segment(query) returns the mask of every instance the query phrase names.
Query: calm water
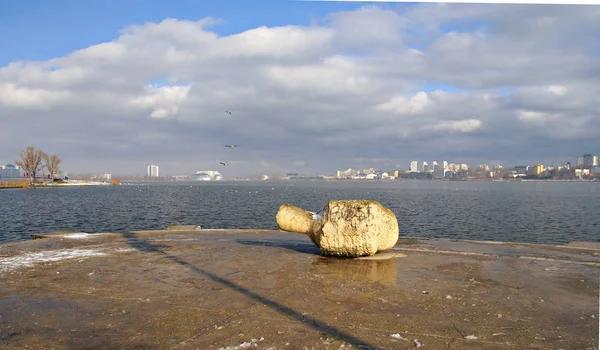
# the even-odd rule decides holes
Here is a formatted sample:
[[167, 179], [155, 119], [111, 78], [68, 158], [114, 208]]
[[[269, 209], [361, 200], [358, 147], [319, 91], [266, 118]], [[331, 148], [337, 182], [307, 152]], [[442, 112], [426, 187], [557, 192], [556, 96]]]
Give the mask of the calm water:
[[329, 199], [374, 199], [393, 210], [398, 217], [401, 235], [558, 244], [576, 240], [600, 241], [600, 183], [580, 182], [452, 182], [430, 181], [344, 181], [340, 182], [314, 181], [265, 181], [261, 182], [178, 182], [99, 187], [83, 187], [18, 190], [0, 190], [0, 242], [28, 240], [31, 234], [60, 230], [72, 230], [92, 233], [103, 232], [123, 232], [129, 230], [162, 229], [175, 224], [187, 224], [200, 225], [204, 228], [247, 228], [276, 229], [275, 216], [280, 204], [290, 203], [312, 211], [320, 210]]

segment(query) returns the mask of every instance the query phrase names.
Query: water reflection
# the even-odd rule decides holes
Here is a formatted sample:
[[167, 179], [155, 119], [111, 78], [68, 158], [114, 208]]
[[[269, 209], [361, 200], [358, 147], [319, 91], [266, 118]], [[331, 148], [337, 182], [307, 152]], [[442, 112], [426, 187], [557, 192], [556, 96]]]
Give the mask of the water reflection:
[[398, 268], [398, 258], [392, 258], [384, 260], [368, 260], [326, 257], [320, 256], [314, 258], [311, 268], [311, 272], [315, 274], [321, 275], [329, 279], [336, 279], [344, 281], [367, 282], [376, 282], [387, 285], [395, 285], [397, 280]]

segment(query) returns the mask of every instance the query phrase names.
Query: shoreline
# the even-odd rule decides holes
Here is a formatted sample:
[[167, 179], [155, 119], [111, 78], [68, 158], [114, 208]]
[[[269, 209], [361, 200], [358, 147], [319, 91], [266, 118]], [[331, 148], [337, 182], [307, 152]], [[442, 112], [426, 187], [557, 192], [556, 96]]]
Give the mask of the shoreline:
[[30, 184], [27, 180], [26, 182], [20, 181], [6, 181], [0, 184], [0, 189], [20, 189], [43, 188], [66, 187], [81, 186], [117, 186], [121, 183], [114, 184], [116, 183], [94, 181], [78, 180], [70, 180], [65, 182], [42, 183]]

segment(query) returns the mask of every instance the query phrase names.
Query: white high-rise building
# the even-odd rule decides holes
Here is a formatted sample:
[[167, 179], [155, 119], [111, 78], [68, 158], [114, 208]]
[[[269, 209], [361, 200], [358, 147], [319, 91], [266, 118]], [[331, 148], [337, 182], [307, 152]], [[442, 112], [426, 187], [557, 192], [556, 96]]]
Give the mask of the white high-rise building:
[[448, 170], [448, 163], [447, 161], [443, 161], [443, 170]]
[[429, 167], [428, 162], [424, 161], [422, 164], [422, 170], [423, 172], [427, 172], [429, 171]]
[[157, 165], [149, 165], [147, 168], [147, 176], [150, 177], [159, 177], [159, 166]]
[[416, 161], [411, 161], [409, 167], [409, 172], [418, 172], [418, 162]]
[[438, 165], [437, 161], [433, 161], [432, 164], [431, 169], [434, 171], [438, 169]]

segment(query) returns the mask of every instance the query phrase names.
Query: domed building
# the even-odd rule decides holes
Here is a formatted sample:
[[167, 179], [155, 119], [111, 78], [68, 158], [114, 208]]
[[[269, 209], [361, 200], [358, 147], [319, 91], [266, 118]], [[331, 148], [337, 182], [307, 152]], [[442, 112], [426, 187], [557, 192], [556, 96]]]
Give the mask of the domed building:
[[191, 180], [204, 181], [214, 181], [212, 180], [218, 181], [223, 179], [222, 175], [217, 171], [212, 171], [208, 170], [210, 171], [198, 171], [190, 176]]
[[3, 180], [10, 180], [19, 179], [23, 178], [24, 173], [22, 169], [18, 167], [13, 164], [7, 164], [5, 165], [0, 165], [0, 181]]
[[200, 172], [197, 172], [190, 176], [192, 180], [201, 181], [209, 181], [213, 179], [208, 174]]

